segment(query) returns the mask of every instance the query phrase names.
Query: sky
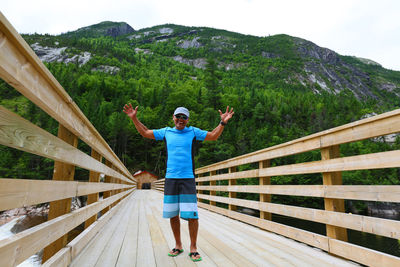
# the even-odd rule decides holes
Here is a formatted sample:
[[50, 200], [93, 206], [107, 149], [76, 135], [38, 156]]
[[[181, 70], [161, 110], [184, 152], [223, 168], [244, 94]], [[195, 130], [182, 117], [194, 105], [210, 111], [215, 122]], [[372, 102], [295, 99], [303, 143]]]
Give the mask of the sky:
[[58, 34], [105, 21], [126, 22], [136, 30], [162, 24], [169, 23], [187, 26], [204, 26], [257, 36], [266, 36], [278, 34], [286, 34], [308, 40], [322, 47], [328, 48], [340, 54], [367, 58], [379, 63], [385, 68], [400, 71], [400, 1], [396, 0], [280, 0], [132, 0], [70, 0], [66, 1], [48, 0], [0, 0], [0, 10], [19, 33], [41, 33]]

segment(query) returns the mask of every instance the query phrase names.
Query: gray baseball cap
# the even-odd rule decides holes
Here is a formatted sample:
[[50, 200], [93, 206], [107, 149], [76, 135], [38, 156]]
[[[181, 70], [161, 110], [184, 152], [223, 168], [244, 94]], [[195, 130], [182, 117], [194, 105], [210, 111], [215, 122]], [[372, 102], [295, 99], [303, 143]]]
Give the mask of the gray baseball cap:
[[189, 112], [187, 108], [183, 107], [179, 107], [174, 111], [174, 115], [181, 114], [183, 114], [187, 116], [188, 118], [189, 116]]

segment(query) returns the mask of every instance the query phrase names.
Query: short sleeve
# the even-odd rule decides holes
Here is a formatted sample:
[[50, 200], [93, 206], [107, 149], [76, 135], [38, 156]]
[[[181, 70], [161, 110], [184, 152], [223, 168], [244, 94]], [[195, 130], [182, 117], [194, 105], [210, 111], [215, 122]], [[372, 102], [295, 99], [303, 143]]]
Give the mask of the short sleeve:
[[194, 127], [193, 126], [194, 135], [195, 133], [196, 140], [200, 141], [204, 141], [204, 139], [205, 139], [208, 132], [209, 131], [202, 130], [198, 128]]
[[153, 130], [153, 135], [154, 133], [155, 140], [160, 141], [164, 139], [167, 128], [166, 126], [165, 128], [157, 129], [158, 130]]

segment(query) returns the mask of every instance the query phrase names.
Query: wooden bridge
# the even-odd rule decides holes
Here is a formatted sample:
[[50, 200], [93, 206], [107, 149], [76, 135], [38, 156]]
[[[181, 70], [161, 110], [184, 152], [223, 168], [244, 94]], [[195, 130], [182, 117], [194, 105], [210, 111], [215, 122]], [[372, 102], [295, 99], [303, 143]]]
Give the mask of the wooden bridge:
[[[389, 185], [342, 185], [341, 172], [358, 170], [400, 167], [400, 150], [347, 156], [340, 154], [339, 147], [343, 144], [385, 135], [400, 132], [400, 109], [362, 120], [197, 169], [200, 224], [198, 246], [204, 260], [196, 265], [211, 266], [347, 266], [361, 264], [375, 266], [400, 266], [400, 258], [347, 242], [347, 229], [363, 232], [400, 240], [400, 221], [344, 213], [344, 200], [360, 200], [386, 202], [400, 202], [400, 186]], [[43, 250], [43, 266], [185, 266], [194, 265], [186, 254], [172, 259], [166, 255], [174, 243], [168, 220], [161, 218], [163, 179], [152, 184], [153, 190], [137, 190], [134, 178], [74, 102], [3, 15], [0, 12], [0, 77], [52, 117], [59, 122], [58, 137], [54, 136], [0, 105], [0, 144], [55, 160], [53, 181], [22, 179], [18, 177], [0, 179], [0, 211], [50, 202], [50, 208], [48, 221], [0, 241], [0, 266], [16, 266], [32, 255]], [[325, 210], [270, 203], [272, 194], [279, 195], [324, 198]], [[271, 221], [271, 213], [326, 224], [326, 236]], [[294, 175], [321, 173], [321, 183], [316, 185], [271, 185], [270, 178], [274, 176]], [[271, 160], [291, 155], [320, 150], [322, 160], [281, 166], [271, 166]], [[88, 196], [87, 206], [70, 212], [71, 197]], [[75, 166], [89, 170], [88, 182], [73, 181]], [[83, 222], [86, 229], [71, 241], [67, 240], [68, 233]], [[184, 250], [188, 252], [189, 239], [186, 222], [182, 221]], [[237, 179], [258, 178], [259, 185], [237, 185]], [[259, 195], [259, 201], [240, 199], [236, 193], [251, 193]], [[76, 148], [79, 140], [93, 148], [90, 156]], [[237, 207], [258, 210], [260, 215], [256, 217], [238, 212]], [[100, 192], [104, 198], [99, 199]]]

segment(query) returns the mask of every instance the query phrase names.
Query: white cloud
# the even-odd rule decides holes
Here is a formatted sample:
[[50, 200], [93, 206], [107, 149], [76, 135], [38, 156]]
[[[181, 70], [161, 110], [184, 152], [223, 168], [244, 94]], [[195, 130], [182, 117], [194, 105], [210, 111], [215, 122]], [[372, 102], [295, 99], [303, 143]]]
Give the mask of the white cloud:
[[252, 35], [263, 36], [283, 33], [309, 40], [320, 46], [327, 47], [341, 54], [370, 58], [388, 68], [400, 70], [400, 21], [397, 16], [400, 9], [400, 2], [395, 0], [343, 0], [329, 1], [307, 0], [300, 1], [294, 0], [269, 1], [265, 0], [149, 0], [145, 1], [133, 0], [98, 0], [95, 2], [86, 0], [53, 1], [46, 0], [2, 0], [2, 12], [10, 21], [19, 32], [28, 33], [34, 32], [56, 34], [72, 30], [107, 20], [116, 21], [124, 21], [130, 24], [134, 29], [138, 29], [166, 23], [172, 23], [189, 26], [204, 26], [228, 30]]

